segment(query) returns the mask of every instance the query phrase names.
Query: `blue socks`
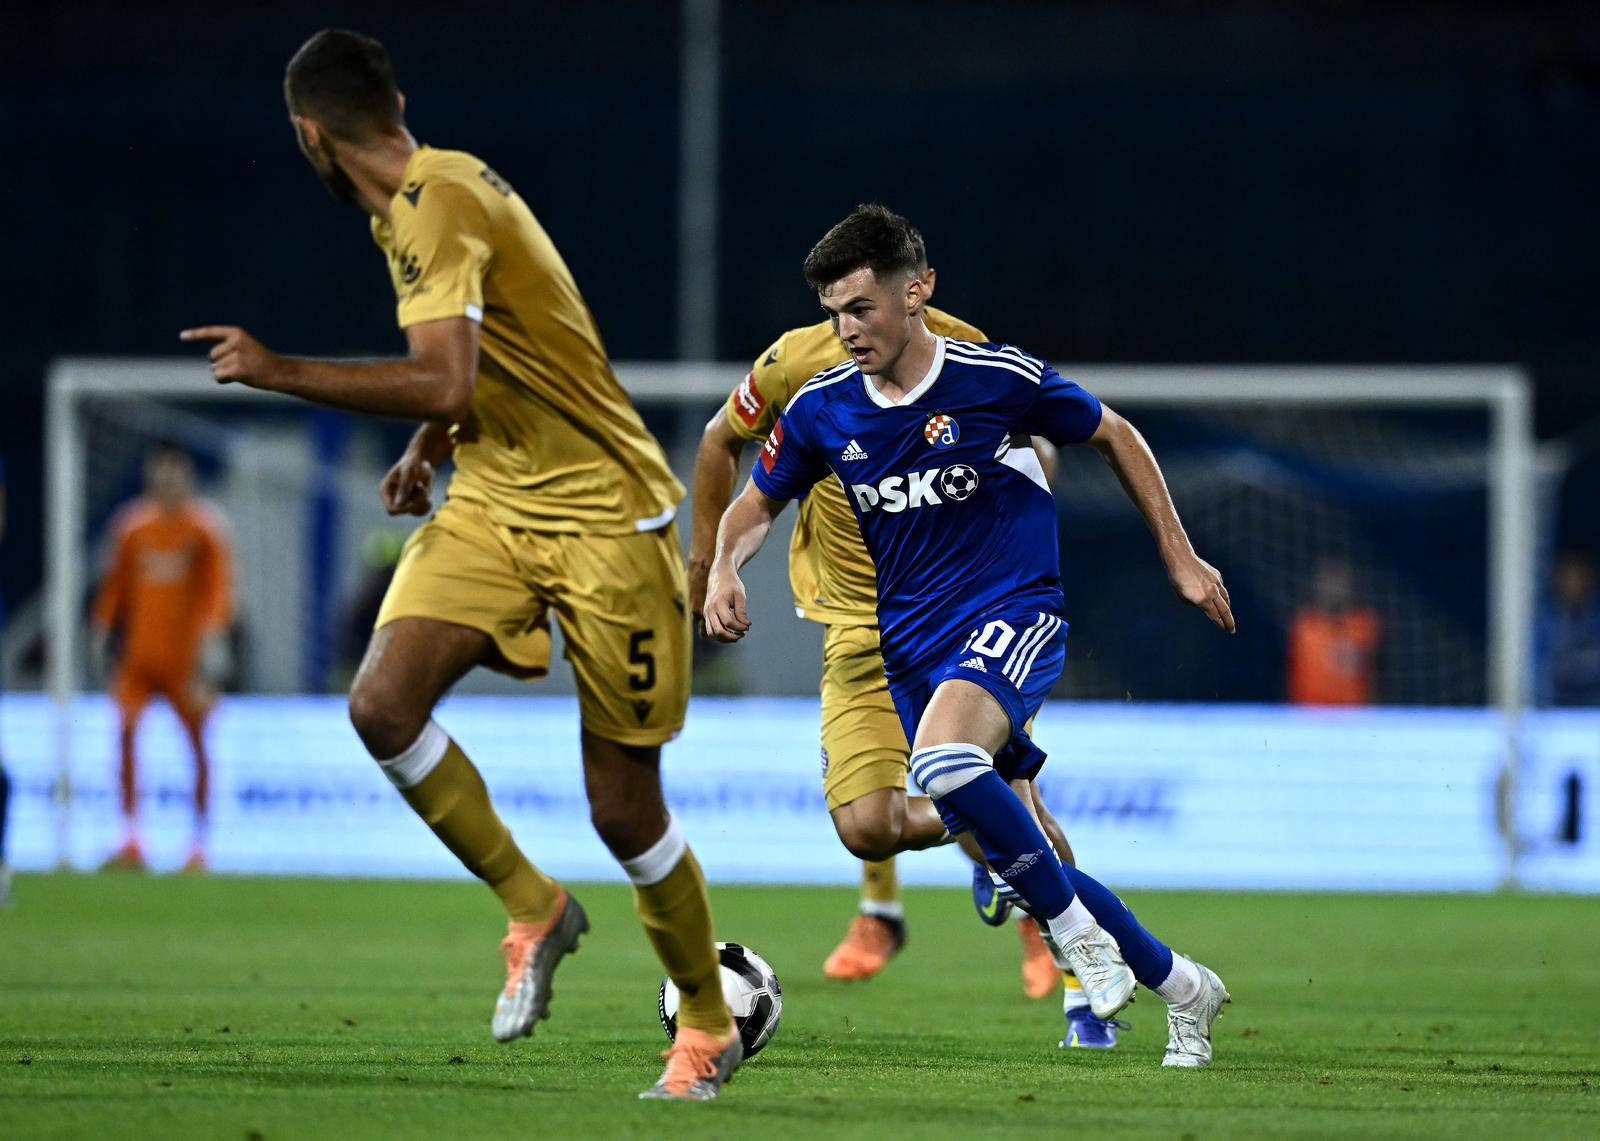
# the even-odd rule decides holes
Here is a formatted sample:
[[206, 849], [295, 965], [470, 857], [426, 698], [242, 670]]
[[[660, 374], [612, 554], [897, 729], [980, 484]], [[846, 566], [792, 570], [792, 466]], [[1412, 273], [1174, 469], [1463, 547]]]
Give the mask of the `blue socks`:
[[1006, 781], [994, 771], [992, 760], [984, 750], [971, 744], [954, 743], [916, 751], [910, 760], [914, 778], [944, 813], [954, 815], [972, 831], [992, 868], [1001, 869], [1000, 878], [1024, 902], [1029, 913], [1046, 923], [1058, 917], [1078, 898], [1097, 923], [1116, 940], [1125, 961], [1141, 984], [1154, 989], [1164, 983], [1173, 971], [1173, 951], [1147, 931], [1116, 894], [1086, 873], [1063, 865], [1033, 817]]
[[[1146, 930], [1118, 896], [1094, 878], [1071, 866], [1064, 866], [1064, 871], [1078, 898], [1100, 926], [1115, 938], [1128, 965], [1142, 985], [1155, 990], [1168, 979], [1174, 962], [1174, 952]], [[1009, 884], [1001, 882], [996, 884], [999, 897], [1021, 907], [1031, 915], [1030, 907]]]
[[976, 837], [989, 863], [1028, 905], [1029, 912], [1047, 921], [1063, 914], [1074, 900], [1074, 889], [1046, 836], [1006, 781], [994, 771], [992, 758], [980, 747], [961, 742], [918, 750], [911, 759], [912, 772], [920, 787], [935, 801], [941, 812], [956, 815]]
[[1092, 877], [1072, 867], [1064, 867], [1064, 872], [1079, 897], [1101, 927], [1115, 938], [1124, 959], [1140, 984], [1153, 989], [1165, 982], [1173, 969], [1173, 953], [1169, 947], [1150, 934], [1115, 893]]
[[1146, 930], [1122, 900], [1107, 887], [1081, 870], [1063, 865], [1032, 816], [1007, 783], [994, 771], [991, 757], [979, 747], [961, 742], [919, 750], [910, 758], [913, 776], [946, 816], [954, 815], [974, 833], [991, 868], [1003, 869], [996, 881], [1002, 895], [1020, 899], [1025, 911], [1047, 924], [1058, 917], [1077, 899], [1099, 925], [1115, 939], [1125, 960], [1140, 984], [1153, 989], [1167, 981], [1173, 970], [1173, 951]]

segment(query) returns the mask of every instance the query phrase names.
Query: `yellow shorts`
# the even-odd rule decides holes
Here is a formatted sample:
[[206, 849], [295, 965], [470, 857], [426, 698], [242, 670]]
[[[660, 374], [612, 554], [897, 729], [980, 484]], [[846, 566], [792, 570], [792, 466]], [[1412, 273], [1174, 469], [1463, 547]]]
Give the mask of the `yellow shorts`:
[[687, 581], [675, 527], [617, 537], [530, 531], [496, 524], [474, 505], [449, 501], [407, 541], [376, 621], [377, 628], [403, 616], [436, 619], [480, 630], [492, 638], [501, 660], [485, 664], [514, 677], [533, 680], [547, 674], [552, 644], [550, 617], [552, 611], [565, 639], [564, 655], [573, 665], [583, 727], [602, 738], [628, 745], [659, 745], [676, 736], [683, 726], [690, 685], [690, 628], [687, 613]]
[[821, 728], [824, 795], [830, 811], [879, 789], [905, 789], [909, 765], [909, 747], [888, 690], [877, 627], [869, 625], [827, 625], [825, 635], [823, 672], [821, 686]]

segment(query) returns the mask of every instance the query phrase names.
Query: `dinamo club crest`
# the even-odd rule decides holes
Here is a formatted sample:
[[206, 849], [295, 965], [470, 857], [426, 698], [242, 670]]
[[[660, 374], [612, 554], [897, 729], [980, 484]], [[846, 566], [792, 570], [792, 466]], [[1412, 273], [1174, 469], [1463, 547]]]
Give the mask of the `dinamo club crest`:
[[959, 428], [957, 422], [949, 415], [940, 413], [928, 418], [924, 428], [925, 439], [929, 445], [940, 449], [949, 447], [955, 444], [959, 438]]

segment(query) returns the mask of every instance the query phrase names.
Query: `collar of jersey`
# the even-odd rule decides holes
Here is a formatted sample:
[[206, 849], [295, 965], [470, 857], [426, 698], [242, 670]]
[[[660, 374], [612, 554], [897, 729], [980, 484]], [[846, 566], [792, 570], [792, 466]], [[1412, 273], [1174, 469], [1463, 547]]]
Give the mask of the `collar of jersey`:
[[869, 377], [863, 374], [862, 379], [867, 394], [874, 404], [885, 409], [908, 406], [915, 403], [936, 381], [941, 371], [945, 358], [946, 337], [937, 334], [935, 356], [925, 377], [899, 401], [892, 401], [881, 393]]

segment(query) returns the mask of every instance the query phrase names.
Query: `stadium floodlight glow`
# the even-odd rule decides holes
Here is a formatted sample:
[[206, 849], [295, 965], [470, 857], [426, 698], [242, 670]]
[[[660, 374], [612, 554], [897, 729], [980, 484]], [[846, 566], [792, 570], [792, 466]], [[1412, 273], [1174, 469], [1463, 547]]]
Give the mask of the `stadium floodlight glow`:
[[[1275, 414], [1313, 419], [1320, 409], [1336, 413], [1462, 411], [1486, 416], [1487, 428], [1465, 478], [1486, 492], [1486, 653], [1471, 690], [1502, 712], [1506, 738], [1501, 796], [1507, 882], [1515, 879], [1516, 851], [1509, 807], [1517, 786], [1519, 722], [1530, 695], [1533, 596], [1539, 545], [1530, 385], [1522, 370], [1512, 366], [1063, 366], [1059, 370], [1138, 420], [1143, 411], [1229, 409], [1232, 415]], [[199, 359], [62, 358], [49, 367], [46, 428], [47, 612], [48, 686], [60, 709], [58, 823], [61, 853], [66, 853], [70, 815], [68, 715], [72, 698], [82, 688], [82, 605], [89, 584], [87, 474], [90, 457], [88, 417], [111, 404], [230, 408], [229, 418], [290, 406], [292, 401], [240, 385], [217, 385]], [[742, 362], [619, 362], [616, 370], [636, 403], [678, 408], [680, 431], [698, 431], [708, 404], [722, 401], [747, 372]], [[1187, 518], [1186, 484], [1174, 479], [1174, 491]], [[1474, 657], [1449, 664], [1455, 670], [1478, 668]], [[1460, 701], [1459, 692], [1421, 700]]]

